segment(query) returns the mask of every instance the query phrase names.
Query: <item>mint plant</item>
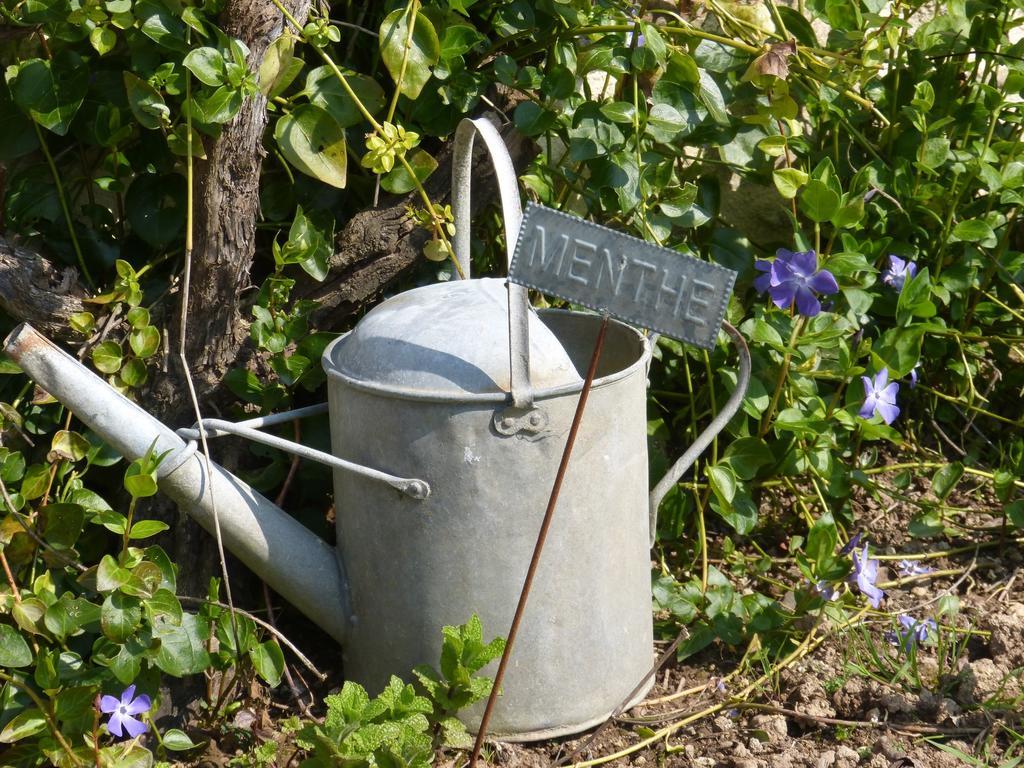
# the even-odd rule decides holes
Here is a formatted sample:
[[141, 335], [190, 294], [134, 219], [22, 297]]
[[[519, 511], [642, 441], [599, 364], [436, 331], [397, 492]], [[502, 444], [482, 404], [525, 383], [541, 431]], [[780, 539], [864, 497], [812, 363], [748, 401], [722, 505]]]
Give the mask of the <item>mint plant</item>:
[[465, 727], [456, 717], [459, 711], [489, 695], [494, 680], [476, 675], [488, 663], [501, 655], [504, 645], [503, 638], [496, 638], [486, 645], [482, 642], [482, 625], [474, 614], [465, 625], [444, 627], [440, 672], [426, 665], [415, 668], [414, 673], [427, 695], [420, 695], [413, 686], [394, 676], [381, 694], [372, 700], [362, 686], [350, 681], [345, 682], [340, 693], [325, 697], [327, 713], [323, 724], [309, 723], [296, 733], [296, 743], [312, 754], [301, 765], [325, 768], [342, 764], [354, 767], [387, 766], [397, 768], [425, 768], [433, 763], [436, 749], [443, 747], [465, 748], [473, 743]]
[[443, 628], [443, 640], [439, 671], [431, 666], [423, 665], [416, 667], [414, 673], [433, 705], [432, 719], [435, 737], [439, 737], [444, 746], [463, 748], [473, 745], [463, 723], [456, 716], [459, 711], [490, 696], [493, 686], [493, 679], [477, 675], [485, 666], [502, 655], [506, 639], [498, 637], [484, 644], [480, 619], [474, 614], [466, 624], [458, 627], [448, 626]]

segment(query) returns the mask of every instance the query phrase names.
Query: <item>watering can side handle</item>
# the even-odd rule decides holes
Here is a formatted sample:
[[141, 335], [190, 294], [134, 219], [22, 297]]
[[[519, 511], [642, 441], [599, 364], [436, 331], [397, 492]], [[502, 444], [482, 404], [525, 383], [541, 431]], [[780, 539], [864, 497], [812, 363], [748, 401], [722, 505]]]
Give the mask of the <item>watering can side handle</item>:
[[276, 436], [259, 431], [258, 427], [266, 426], [324, 412], [327, 404], [323, 404], [236, 423], [213, 418], [203, 419], [196, 427], [176, 429], [176, 434], [193, 445], [205, 432], [207, 438], [230, 434], [285, 451], [294, 455], [384, 483], [417, 500], [427, 499], [431, 490], [429, 484], [422, 479], [397, 477]]
[[729, 422], [738, 410], [745, 396], [749, 384], [751, 372], [751, 360], [749, 350], [745, 340], [740, 332], [728, 322], [723, 322], [722, 327], [733, 339], [739, 354], [739, 369], [736, 387], [722, 409], [705, 429], [656, 485], [650, 494], [650, 544], [653, 548], [655, 540], [658, 510], [661, 502], [665, 496], [710, 444], [715, 437]]
[[[486, 118], [466, 119], [459, 123], [455, 133], [452, 170], [452, 204], [455, 227], [454, 254], [464, 277], [468, 279], [471, 273], [470, 244], [472, 149], [476, 133], [482, 137], [491, 158], [497, 180], [505, 228], [507, 260], [511, 263], [522, 220], [522, 211], [515, 168], [503, 139], [497, 129]], [[510, 388], [513, 404], [516, 408], [529, 409], [533, 407], [534, 396], [529, 376], [529, 302], [527, 288], [509, 282], [508, 287], [509, 311]]]

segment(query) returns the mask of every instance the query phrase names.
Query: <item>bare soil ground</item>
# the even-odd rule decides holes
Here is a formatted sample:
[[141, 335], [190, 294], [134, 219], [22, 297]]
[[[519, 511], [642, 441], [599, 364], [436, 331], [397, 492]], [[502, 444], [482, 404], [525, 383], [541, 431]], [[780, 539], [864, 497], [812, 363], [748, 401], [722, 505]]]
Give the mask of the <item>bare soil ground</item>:
[[[888, 649], [883, 633], [892, 627], [892, 617], [869, 616], [856, 628], [830, 634], [814, 651], [785, 668], [742, 702], [730, 697], [766, 670], [763, 664], [740, 668], [743, 649], [716, 645], [681, 664], [673, 660], [658, 672], [655, 686], [645, 701], [601, 728], [577, 736], [528, 745], [492, 743], [485, 754], [488, 764], [511, 768], [544, 768], [588, 761], [611, 766], [693, 766], [699, 768], [941, 768], [960, 765], [1001, 766], [1005, 758], [1024, 754], [1024, 727], [1024, 549], [1012, 540], [998, 541], [1000, 504], [967, 481], [946, 501], [964, 535], [926, 540], [908, 536], [911, 517], [919, 510], [913, 499], [925, 498], [926, 479], [895, 494], [911, 502], [856, 498], [856, 517], [871, 542], [873, 555], [936, 552], [956, 548], [964, 551], [927, 561], [933, 573], [888, 591], [883, 611], [928, 616], [943, 599], [959, 598], [959, 613], [947, 623], [979, 634], [947, 633], [950, 638], [963, 637], [954, 648], [925, 644], [897, 682], [872, 662], [872, 650]], [[232, 739], [214, 735], [199, 765], [220, 766], [241, 758], [242, 747], [270, 739], [281, 741], [276, 765], [299, 763], [278, 726], [281, 717], [298, 713], [285, 685], [271, 697], [245, 707]], [[793, 584], [799, 580], [780, 538], [774, 550], [760, 542], [768, 553], [779, 558], [779, 571], [771, 577]], [[455, 768], [466, 764], [466, 754], [440, 754], [436, 765]], [[340, 670], [334, 669], [331, 680], [315, 692], [317, 700], [340, 682]], [[660, 729], [679, 723], [672, 733], [630, 751]], [[889, 560], [879, 582], [896, 578], [896, 561]], [[968, 757], [938, 748], [933, 740]], [[713, 707], [718, 710], [699, 717], [693, 716]], [[765, 504], [787, 504], [778, 497]], [[327, 655], [317, 662], [331, 665]]]

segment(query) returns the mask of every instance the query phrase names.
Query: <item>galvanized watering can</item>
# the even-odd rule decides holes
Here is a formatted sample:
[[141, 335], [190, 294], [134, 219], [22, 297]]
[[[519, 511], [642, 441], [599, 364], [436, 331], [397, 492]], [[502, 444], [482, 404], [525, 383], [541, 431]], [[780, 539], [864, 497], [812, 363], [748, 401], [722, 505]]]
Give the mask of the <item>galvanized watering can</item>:
[[[203, 421], [208, 436], [235, 433], [333, 466], [338, 545], [336, 550], [228, 472], [213, 464], [211, 475], [195, 449], [196, 429], [174, 433], [28, 326], [18, 327], [5, 342], [7, 351], [31, 377], [128, 459], [138, 458], [156, 441], [157, 451], [173, 451], [159, 468], [159, 486], [211, 532], [217, 513], [225, 545], [273, 588], [342, 644], [346, 675], [374, 690], [420, 663], [437, 663], [442, 625], [463, 623], [476, 611], [488, 635], [507, 633], [582, 383], [601, 320], [595, 315], [566, 311], [534, 312], [523, 289], [497, 279], [464, 279], [417, 288], [385, 301], [325, 350], [333, 456], [292, 444], [260, 429], [295, 418], [323, 416], [323, 406], [241, 422]], [[653, 662], [649, 550], [658, 503], [737, 410], [749, 379], [749, 358], [741, 337], [727, 325], [742, 354], [738, 386], [717, 418], [649, 494], [645, 390], [652, 340], [626, 324], [612, 322], [547, 544], [489, 733], [498, 739], [531, 740], [578, 732], [606, 718], [647, 674]], [[498, 132], [487, 121], [465, 121], [457, 129], [453, 185], [457, 233], [455, 247], [465, 273], [469, 272], [469, 181], [473, 137], [479, 132], [496, 164], [510, 253], [522, 218], [514, 171]], [[471, 729], [478, 727], [482, 706], [463, 714]]]

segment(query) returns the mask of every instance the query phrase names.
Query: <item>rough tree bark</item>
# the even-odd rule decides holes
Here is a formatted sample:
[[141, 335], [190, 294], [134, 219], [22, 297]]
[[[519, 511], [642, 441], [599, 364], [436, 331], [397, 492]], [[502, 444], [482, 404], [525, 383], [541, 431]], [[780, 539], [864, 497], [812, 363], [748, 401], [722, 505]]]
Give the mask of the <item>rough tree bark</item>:
[[[265, 96], [260, 93], [245, 100], [238, 114], [224, 127], [219, 137], [207, 147], [207, 160], [197, 163], [191, 283], [184, 348], [201, 407], [217, 409], [214, 398], [224, 374], [236, 363], [246, 338], [247, 323], [242, 321], [242, 308], [255, 252], [256, 223], [259, 210], [259, 180], [264, 156], [263, 137], [268, 121]], [[151, 511], [173, 525], [172, 554], [178, 563], [191, 565], [179, 577], [179, 590], [190, 595], [203, 595], [210, 577], [220, 573], [214, 540], [195, 523], [164, 503]], [[265, 0], [228, 0], [219, 20], [225, 33], [241, 40], [249, 48], [248, 71], [257, 73], [269, 46], [283, 33], [285, 20], [275, 6]], [[194, 412], [180, 363], [173, 351], [168, 375], [156, 378], [150, 391], [146, 393], [147, 407], [172, 427], [194, 422]], [[308, 14], [310, 0], [284, 0], [284, 6], [303, 24]], [[179, 344], [177, 325], [170, 324], [171, 349], [177, 351]], [[221, 462], [230, 466], [234, 462], [219, 450]]]
[[[208, 160], [197, 163], [197, 177], [192, 275], [185, 349], [198, 391], [203, 396], [217, 388], [225, 372], [233, 365], [246, 338], [247, 324], [242, 321], [241, 310], [255, 252], [256, 222], [259, 210], [259, 181], [264, 156], [263, 137], [268, 121], [265, 96], [259, 93], [248, 99], [207, 150]], [[247, 44], [250, 52], [248, 63], [250, 72], [258, 72], [269, 45], [283, 33], [285, 20], [275, 6], [265, 0], [229, 0], [219, 18], [225, 32]], [[310, 0], [284, 0], [284, 6], [303, 24], [308, 14]], [[174, 398], [167, 405], [173, 413], [175, 402], [181, 398]]]
[[9, 316], [23, 322], [27, 322], [52, 338], [68, 340], [76, 335], [69, 325], [71, 315], [86, 310], [81, 299], [86, 295], [77, 281], [77, 270], [69, 267], [61, 268], [38, 254], [9, 242], [0, 237], [0, 308]]

